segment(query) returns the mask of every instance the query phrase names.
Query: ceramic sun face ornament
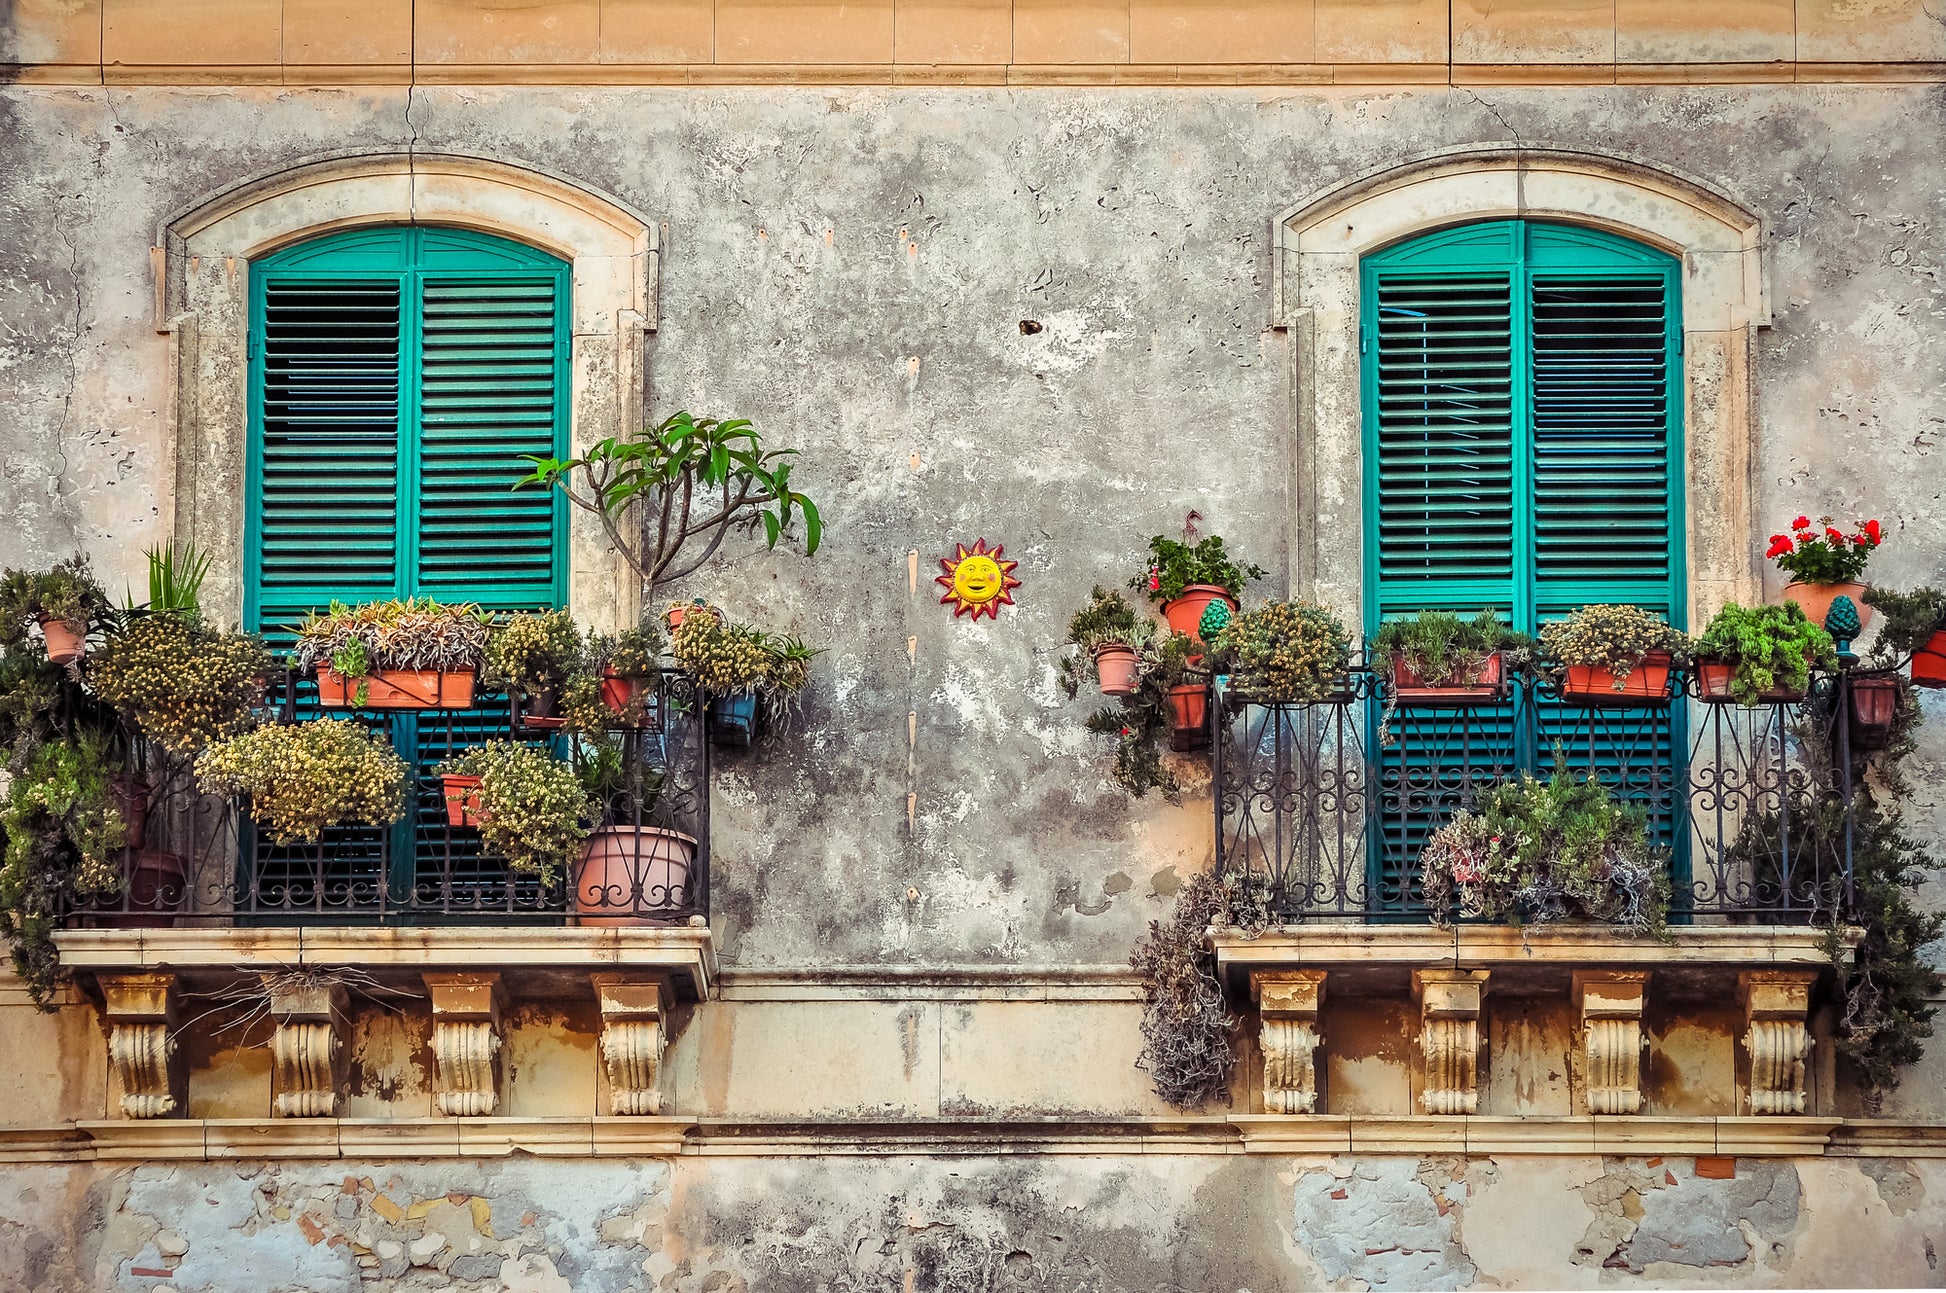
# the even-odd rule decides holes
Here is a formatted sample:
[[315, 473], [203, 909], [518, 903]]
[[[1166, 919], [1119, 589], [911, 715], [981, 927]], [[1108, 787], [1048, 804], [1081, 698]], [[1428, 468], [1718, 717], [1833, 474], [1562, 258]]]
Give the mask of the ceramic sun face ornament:
[[956, 545], [956, 555], [939, 560], [943, 573], [934, 579], [945, 590], [940, 603], [953, 605], [955, 617], [967, 615], [976, 620], [983, 614], [996, 619], [1001, 606], [1014, 604], [1010, 591], [1022, 582], [1010, 574], [1019, 563], [1004, 559], [1004, 545], [996, 544], [989, 549], [983, 537], [970, 548], [962, 543]]

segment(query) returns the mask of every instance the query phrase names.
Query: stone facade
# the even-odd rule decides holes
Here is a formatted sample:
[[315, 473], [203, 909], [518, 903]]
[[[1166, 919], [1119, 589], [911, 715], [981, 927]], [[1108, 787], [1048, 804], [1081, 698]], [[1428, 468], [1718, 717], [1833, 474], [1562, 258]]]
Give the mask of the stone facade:
[[[826, 547], [807, 561], [740, 539], [682, 588], [825, 646], [794, 741], [717, 760], [709, 927], [641, 938], [607, 931], [99, 930], [63, 945], [78, 978], [51, 1015], [0, 975], [0, 1286], [9, 1289], [1230, 1289], [1942, 1284], [1946, 1059], [1937, 1048], [1871, 1118], [1839, 1061], [1820, 948], [1739, 929], [1656, 956], [1507, 933], [1304, 931], [1220, 947], [1241, 1049], [1230, 1104], [1187, 1115], [1160, 1102], [1135, 1064], [1141, 1003], [1129, 948], [1212, 857], [1207, 761], [1174, 755], [1182, 802], [1128, 798], [1053, 670], [1068, 613], [1193, 511], [1271, 573], [1258, 592], [1321, 597], [1355, 620], [1361, 591], [1356, 334], [1346, 293], [1362, 250], [1441, 222], [1525, 214], [1626, 232], [1683, 254], [1691, 615], [1779, 590], [1762, 538], [1800, 510], [1883, 519], [1882, 583], [1945, 583], [1946, 299], [1946, 26], [1917, 4], [1749, 4], [1707, 21], [1678, 6], [1342, 4], [988, 3], [218, 3], [182, 16], [142, 0], [20, 0], [0, 23], [0, 353], [6, 566], [88, 552], [112, 591], [141, 578], [144, 547], [180, 535], [217, 554], [212, 604], [240, 606], [241, 306], [250, 257], [312, 229], [417, 218], [525, 236], [575, 263], [574, 420], [581, 441], [679, 408], [753, 417], [826, 509]], [[997, 621], [951, 619], [926, 582], [937, 557], [978, 536], [1005, 543], [1024, 585]], [[1928, 695], [1907, 820], [1924, 840], [1946, 839], [1946, 708]], [[571, 598], [582, 619], [625, 622], [637, 599], [592, 531], [576, 533]], [[365, 976], [347, 990], [287, 993], [254, 1021], [212, 996], [240, 977], [350, 964]]]

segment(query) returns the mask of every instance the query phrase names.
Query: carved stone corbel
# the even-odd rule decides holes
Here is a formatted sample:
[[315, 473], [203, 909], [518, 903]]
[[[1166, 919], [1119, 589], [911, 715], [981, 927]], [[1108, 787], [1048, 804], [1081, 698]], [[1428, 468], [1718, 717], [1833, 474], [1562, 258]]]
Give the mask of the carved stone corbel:
[[1316, 1054], [1322, 1040], [1318, 1022], [1325, 988], [1325, 970], [1279, 970], [1252, 972], [1251, 992], [1259, 1007], [1265, 1113], [1275, 1114], [1311, 1114], [1319, 1111]]
[[177, 976], [166, 972], [100, 976], [99, 982], [104, 996], [104, 1013], [111, 1029], [108, 1040], [108, 1057], [122, 1088], [119, 1103], [121, 1116], [132, 1119], [164, 1118], [182, 1110], [185, 1104], [183, 1077], [172, 1032], [177, 1020]]
[[1807, 1029], [1810, 992], [1818, 973], [1813, 970], [1752, 970], [1739, 974], [1739, 997], [1745, 1012], [1747, 1024], [1744, 1042], [1749, 1064], [1749, 1109], [1752, 1114], [1802, 1114], [1806, 1112], [1806, 1062], [1810, 1041]]
[[1489, 970], [1421, 969], [1413, 971], [1413, 990], [1421, 1005], [1422, 1022], [1421, 1042], [1425, 1060], [1425, 1082], [1420, 1101], [1425, 1112], [1438, 1115], [1473, 1114], [1478, 1111], [1478, 1076], [1480, 1045], [1480, 1016]]
[[1572, 976], [1574, 1004], [1580, 1018], [1584, 1046], [1587, 1111], [1594, 1114], [1635, 1114], [1642, 1108], [1642, 1052], [1646, 1043], [1642, 1022], [1649, 973], [1645, 971], [1575, 971]]
[[489, 973], [427, 973], [422, 976], [430, 997], [433, 1020], [434, 1082], [435, 1109], [440, 1113], [453, 1116], [488, 1116], [497, 1109], [502, 994], [499, 974]]
[[664, 1011], [672, 999], [668, 981], [661, 976], [610, 972], [591, 975], [601, 1019], [600, 1047], [608, 1079], [610, 1112], [618, 1116], [659, 1114], [660, 1110], [659, 1074], [666, 1041]]
[[263, 976], [275, 1029], [271, 1042], [274, 1117], [329, 1117], [338, 1115], [345, 1079], [345, 1051], [346, 993], [342, 984], [292, 987], [275, 976]]

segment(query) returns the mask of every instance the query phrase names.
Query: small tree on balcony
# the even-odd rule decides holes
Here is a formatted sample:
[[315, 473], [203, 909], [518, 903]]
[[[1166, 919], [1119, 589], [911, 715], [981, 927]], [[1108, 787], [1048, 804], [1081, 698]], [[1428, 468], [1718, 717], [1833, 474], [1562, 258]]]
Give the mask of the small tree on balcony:
[[[806, 556], [815, 554], [821, 540], [821, 513], [811, 499], [790, 486], [795, 449], [765, 449], [760, 435], [747, 419], [697, 418], [681, 410], [637, 439], [606, 438], [575, 457], [563, 459], [522, 455], [535, 469], [515, 486], [559, 487], [573, 505], [599, 518], [610, 541], [641, 577], [651, 599], [657, 586], [692, 574], [713, 556], [731, 529], [764, 530], [768, 547], [774, 548], [801, 513]], [[623, 529], [623, 517], [639, 499], [647, 509], [633, 537]]]

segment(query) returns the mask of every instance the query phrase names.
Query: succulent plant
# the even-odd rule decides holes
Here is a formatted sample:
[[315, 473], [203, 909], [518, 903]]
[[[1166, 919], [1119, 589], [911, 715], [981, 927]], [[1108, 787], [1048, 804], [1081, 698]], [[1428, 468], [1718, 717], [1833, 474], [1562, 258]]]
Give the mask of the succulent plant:
[[538, 874], [550, 881], [578, 858], [595, 808], [574, 769], [534, 747], [507, 741], [492, 741], [439, 765], [439, 775], [479, 776], [479, 831], [483, 848], [503, 858], [515, 870]]
[[1328, 611], [1307, 601], [1274, 603], [1237, 615], [1209, 643], [1213, 657], [1232, 672], [1234, 689], [1240, 694], [1278, 703], [1311, 704], [1325, 700], [1343, 688], [1350, 655], [1349, 637], [1342, 623]]
[[253, 816], [278, 843], [316, 842], [326, 827], [341, 824], [389, 825], [403, 816], [408, 767], [381, 736], [348, 719], [323, 720], [262, 727], [212, 745], [196, 759], [195, 770], [201, 787], [209, 794], [247, 796]]

